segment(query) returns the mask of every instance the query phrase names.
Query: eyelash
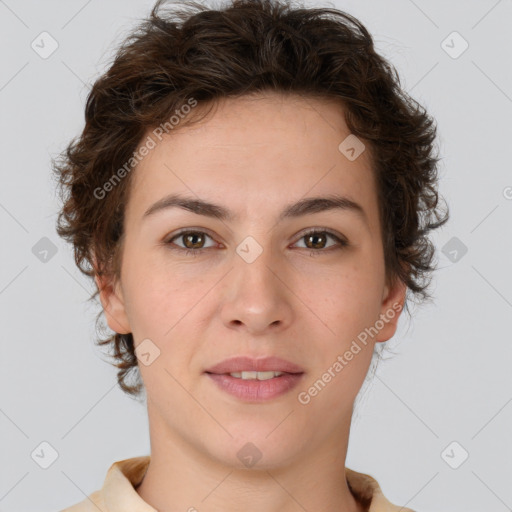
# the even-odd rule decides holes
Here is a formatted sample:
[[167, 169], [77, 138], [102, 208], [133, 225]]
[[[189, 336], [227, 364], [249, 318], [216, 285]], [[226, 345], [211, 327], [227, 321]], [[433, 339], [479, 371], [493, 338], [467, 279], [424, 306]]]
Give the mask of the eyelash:
[[[322, 252], [326, 252], [332, 249], [342, 249], [349, 246], [349, 243], [328, 229], [325, 228], [317, 229], [316, 228], [303, 234], [299, 239], [300, 240], [307, 236], [319, 234], [326, 234], [333, 238], [339, 244], [338, 247], [333, 246], [322, 249], [309, 249], [310, 253], [310, 256], [317, 256]], [[209, 234], [203, 231], [195, 230], [188, 228], [179, 232], [163, 243], [169, 246], [170, 250], [184, 251], [185, 256], [198, 256], [204, 253], [209, 248], [191, 249], [186, 249], [178, 246], [176, 247], [172, 247], [172, 241], [185, 234], [196, 233], [207, 236], [213, 239]]]

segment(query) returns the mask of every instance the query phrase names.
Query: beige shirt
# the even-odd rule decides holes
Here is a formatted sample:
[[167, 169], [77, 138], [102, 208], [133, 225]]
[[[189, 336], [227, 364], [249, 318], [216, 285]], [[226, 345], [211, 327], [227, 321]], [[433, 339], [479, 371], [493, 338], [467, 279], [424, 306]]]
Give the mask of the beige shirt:
[[[114, 462], [108, 471], [102, 488], [94, 492], [80, 502], [59, 512], [158, 512], [139, 496], [135, 488], [142, 480], [150, 460], [150, 456], [142, 456]], [[346, 476], [349, 487], [356, 498], [367, 507], [368, 512], [415, 512], [408, 508], [403, 508], [392, 504], [383, 495], [379, 485], [374, 477], [345, 468]]]

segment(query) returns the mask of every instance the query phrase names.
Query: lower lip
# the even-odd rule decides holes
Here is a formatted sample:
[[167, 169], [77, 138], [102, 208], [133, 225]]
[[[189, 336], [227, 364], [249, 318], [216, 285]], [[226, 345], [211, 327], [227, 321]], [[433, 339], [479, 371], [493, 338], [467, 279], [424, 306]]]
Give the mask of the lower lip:
[[282, 395], [286, 393], [298, 385], [304, 374], [286, 374], [266, 380], [245, 380], [225, 374], [218, 374], [206, 373], [221, 389], [234, 396], [245, 401], [260, 402], [266, 401]]

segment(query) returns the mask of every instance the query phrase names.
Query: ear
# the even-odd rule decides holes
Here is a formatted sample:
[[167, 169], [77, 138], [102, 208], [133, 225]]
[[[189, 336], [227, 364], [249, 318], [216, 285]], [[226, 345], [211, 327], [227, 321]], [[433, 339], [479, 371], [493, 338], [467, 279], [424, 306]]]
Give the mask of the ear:
[[[114, 276], [105, 274], [99, 275], [96, 271], [95, 276], [95, 281], [99, 291], [100, 300], [103, 308], [108, 325], [115, 332], [121, 334], [127, 334], [131, 332], [130, 326], [126, 312], [124, 299], [120, 282]], [[97, 268], [95, 264], [94, 268]]]
[[397, 327], [399, 318], [404, 306], [407, 288], [406, 284], [401, 279], [396, 279], [392, 285], [387, 284], [384, 289], [383, 298], [381, 309], [380, 318], [384, 324], [383, 328], [379, 330], [379, 332], [375, 338], [375, 342], [383, 342], [388, 340], [395, 334]]

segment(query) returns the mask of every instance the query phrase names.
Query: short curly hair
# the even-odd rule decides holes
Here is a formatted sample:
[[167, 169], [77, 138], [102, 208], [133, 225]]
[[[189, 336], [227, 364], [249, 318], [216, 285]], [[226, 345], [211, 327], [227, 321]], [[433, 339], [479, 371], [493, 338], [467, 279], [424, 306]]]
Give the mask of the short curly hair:
[[[435, 249], [427, 234], [448, 221], [448, 207], [444, 217], [439, 206], [435, 122], [421, 105], [402, 90], [397, 70], [375, 51], [373, 40], [365, 27], [353, 16], [333, 8], [307, 8], [293, 5], [289, 0], [232, 0], [222, 8], [214, 9], [193, 1], [170, 3], [158, 0], [150, 14], [121, 43], [109, 68], [94, 84], [87, 97], [84, 129], [52, 163], [63, 204], [57, 220], [57, 234], [73, 244], [75, 261], [81, 272], [90, 277], [106, 274], [119, 277], [124, 215], [132, 174], [128, 174], [99, 199], [98, 190], [133, 157], [148, 129], [165, 125], [171, 116], [192, 98], [201, 106], [212, 108], [220, 99], [268, 91], [297, 94], [306, 98], [335, 99], [343, 106], [346, 124], [352, 133], [369, 145], [377, 185], [386, 273], [390, 283], [399, 278], [415, 296], [430, 301], [429, 287]], [[96, 341], [113, 349], [118, 382], [124, 393], [137, 397], [142, 390], [132, 334], [115, 334]], [[127, 378], [132, 369], [138, 375], [135, 384], [129, 384]], [[189, 116], [179, 123], [181, 127], [193, 120]]]

